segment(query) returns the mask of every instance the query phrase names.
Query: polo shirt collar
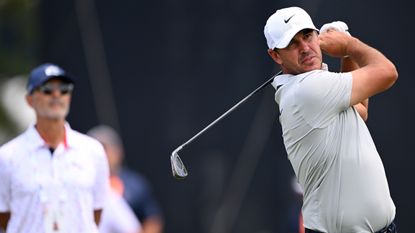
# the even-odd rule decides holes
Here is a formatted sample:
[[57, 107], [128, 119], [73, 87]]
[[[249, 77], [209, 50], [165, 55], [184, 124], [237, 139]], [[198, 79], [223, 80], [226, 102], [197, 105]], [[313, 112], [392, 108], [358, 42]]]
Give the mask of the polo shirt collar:
[[[26, 137], [29, 142], [28, 146], [30, 146], [33, 148], [37, 148], [46, 146], [46, 144], [44, 140], [40, 135], [35, 126], [35, 124], [33, 124], [25, 131]], [[74, 134], [73, 136], [74, 133], [68, 122], [65, 122], [64, 126], [65, 128], [65, 138], [66, 142], [64, 142], [66, 148], [69, 148], [75, 145]]]
[[28, 145], [29, 146], [33, 148], [37, 148], [45, 146], [45, 142], [41, 137], [37, 130], [36, 131], [35, 125], [31, 125], [26, 131], [25, 133], [27, 141], [29, 142]]
[[[287, 74], [281, 74], [274, 78], [272, 85], [275, 89], [276, 90], [281, 86], [286, 84], [287, 83], [292, 80], [291, 78], [297, 75]], [[328, 65], [326, 63], [322, 63], [322, 67], [321, 70], [328, 71]]]

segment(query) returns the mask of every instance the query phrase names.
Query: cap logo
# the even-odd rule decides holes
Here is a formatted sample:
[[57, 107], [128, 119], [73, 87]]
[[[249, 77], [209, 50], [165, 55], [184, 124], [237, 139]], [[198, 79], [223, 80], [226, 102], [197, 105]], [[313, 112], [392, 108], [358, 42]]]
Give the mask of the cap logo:
[[293, 15], [289, 17], [289, 18], [284, 20], [285, 23], [288, 23], [295, 14], [293, 14]]
[[48, 66], [45, 70], [45, 74], [48, 76], [58, 76], [62, 74], [62, 71], [56, 66], [50, 65], [52, 66]]

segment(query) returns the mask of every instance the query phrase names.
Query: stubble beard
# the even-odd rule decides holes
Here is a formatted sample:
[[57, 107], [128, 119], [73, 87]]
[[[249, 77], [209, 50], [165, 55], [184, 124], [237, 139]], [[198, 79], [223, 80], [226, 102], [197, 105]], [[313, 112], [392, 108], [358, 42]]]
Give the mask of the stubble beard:
[[65, 120], [69, 112], [69, 106], [65, 104], [61, 104], [60, 108], [58, 109], [53, 109], [52, 107], [48, 106], [38, 111], [38, 115], [43, 118], [51, 120]]

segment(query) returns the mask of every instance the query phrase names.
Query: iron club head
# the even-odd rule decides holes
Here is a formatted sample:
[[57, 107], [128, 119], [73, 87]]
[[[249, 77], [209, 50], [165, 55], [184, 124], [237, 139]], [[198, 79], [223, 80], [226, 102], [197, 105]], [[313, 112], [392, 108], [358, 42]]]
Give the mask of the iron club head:
[[173, 151], [170, 160], [171, 158], [171, 164], [173, 176], [177, 179], [184, 179], [188, 174], [187, 170], [184, 165], [178, 154], [178, 150], [179, 152], [182, 148], [182, 146], [179, 147]]
[[283, 72], [281, 71], [280, 71], [272, 77], [257, 88], [224, 113], [208, 125], [187, 141], [173, 151], [170, 159], [171, 159], [172, 172], [174, 177], [178, 179], [182, 179], [186, 177], [188, 173], [183, 163], [178, 154], [178, 150], [179, 151], [185, 146], [189, 144], [218, 122], [224, 118], [245, 102], [250, 98], [261, 90], [266, 86], [272, 82], [276, 76], [281, 74]]

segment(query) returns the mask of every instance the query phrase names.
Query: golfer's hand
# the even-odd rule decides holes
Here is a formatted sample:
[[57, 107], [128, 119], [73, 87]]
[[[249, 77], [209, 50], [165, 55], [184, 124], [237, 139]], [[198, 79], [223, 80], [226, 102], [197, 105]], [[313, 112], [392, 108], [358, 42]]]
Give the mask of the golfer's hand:
[[333, 57], [344, 57], [348, 55], [347, 52], [347, 47], [350, 42], [355, 38], [342, 32], [337, 31], [333, 30], [328, 30], [328, 31], [320, 34], [319, 37], [319, 42], [321, 50], [326, 54]]
[[320, 34], [323, 33], [327, 32], [331, 30], [333, 30], [345, 33], [345, 34], [350, 35], [349, 31], [347, 30], [349, 29], [348, 26], [345, 22], [341, 21], [333, 21], [335, 22], [328, 23], [323, 25], [319, 31], [320, 31]]

